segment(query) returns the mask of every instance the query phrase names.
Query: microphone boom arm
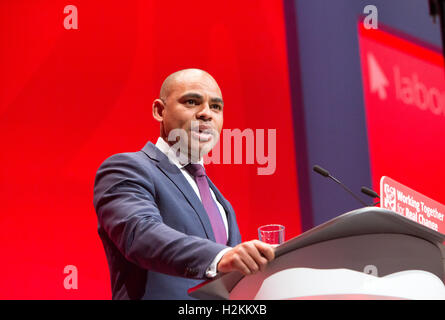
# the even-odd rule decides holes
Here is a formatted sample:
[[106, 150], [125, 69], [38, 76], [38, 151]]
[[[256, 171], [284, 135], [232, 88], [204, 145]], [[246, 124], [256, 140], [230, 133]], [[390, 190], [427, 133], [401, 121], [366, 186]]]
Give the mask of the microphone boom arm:
[[330, 175], [328, 176], [335, 181], [338, 184], [346, 191], [351, 195], [358, 201], [363, 205], [366, 207], [366, 206], [370, 206], [369, 205], [359, 198], [348, 188], [337, 179], [334, 177]]

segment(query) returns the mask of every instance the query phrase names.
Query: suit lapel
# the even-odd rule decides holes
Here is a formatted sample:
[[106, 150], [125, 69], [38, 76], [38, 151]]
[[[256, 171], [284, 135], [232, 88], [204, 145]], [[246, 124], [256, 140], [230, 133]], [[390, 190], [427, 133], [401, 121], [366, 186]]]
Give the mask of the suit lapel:
[[195, 211], [199, 218], [205, 231], [207, 238], [211, 240], [215, 241], [215, 237], [207, 214], [201, 202], [188, 182], [178, 167], [169, 161], [168, 157], [159, 150], [149, 141], [142, 150], [145, 153], [152, 159], [156, 161], [157, 166], [176, 186], [178, 188]]

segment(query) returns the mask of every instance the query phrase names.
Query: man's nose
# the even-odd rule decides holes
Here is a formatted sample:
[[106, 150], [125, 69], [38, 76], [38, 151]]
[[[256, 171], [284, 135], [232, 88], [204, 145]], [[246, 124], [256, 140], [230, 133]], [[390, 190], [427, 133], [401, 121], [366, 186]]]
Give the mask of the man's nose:
[[209, 103], [205, 102], [201, 104], [201, 108], [199, 110], [196, 115], [197, 118], [200, 119], [210, 120], [212, 117], [211, 111]]

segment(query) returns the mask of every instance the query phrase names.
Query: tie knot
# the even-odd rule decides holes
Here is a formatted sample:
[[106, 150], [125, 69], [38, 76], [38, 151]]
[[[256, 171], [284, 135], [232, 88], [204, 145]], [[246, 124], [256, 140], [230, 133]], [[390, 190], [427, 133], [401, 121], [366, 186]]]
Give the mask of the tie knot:
[[203, 166], [199, 164], [193, 164], [191, 163], [187, 165], [186, 164], [185, 169], [194, 177], [206, 176], [205, 170]]

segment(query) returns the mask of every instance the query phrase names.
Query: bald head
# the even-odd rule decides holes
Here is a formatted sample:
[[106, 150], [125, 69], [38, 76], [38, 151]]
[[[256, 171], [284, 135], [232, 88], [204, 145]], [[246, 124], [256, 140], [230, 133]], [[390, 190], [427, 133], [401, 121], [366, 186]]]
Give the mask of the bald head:
[[185, 69], [177, 71], [169, 75], [164, 81], [161, 87], [160, 94], [160, 100], [166, 101], [168, 97], [176, 87], [182, 84], [187, 82], [192, 81], [198, 78], [206, 78], [207, 81], [210, 81], [217, 85], [216, 80], [207, 72], [203, 70], [194, 68], [188, 68], [190, 69]]
[[[223, 125], [223, 112], [224, 104], [220, 88], [214, 78], [208, 73], [199, 69], [185, 69], [176, 72], [168, 76], [163, 83], [160, 92], [160, 98], [154, 100], [152, 107], [154, 119], [160, 123], [160, 136], [168, 143], [172, 146], [177, 143], [189, 152], [188, 156], [191, 157], [194, 151], [199, 151], [199, 158], [210, 151], [217, 142]], [[178, 137], [178, 132], [182, 133]]]

